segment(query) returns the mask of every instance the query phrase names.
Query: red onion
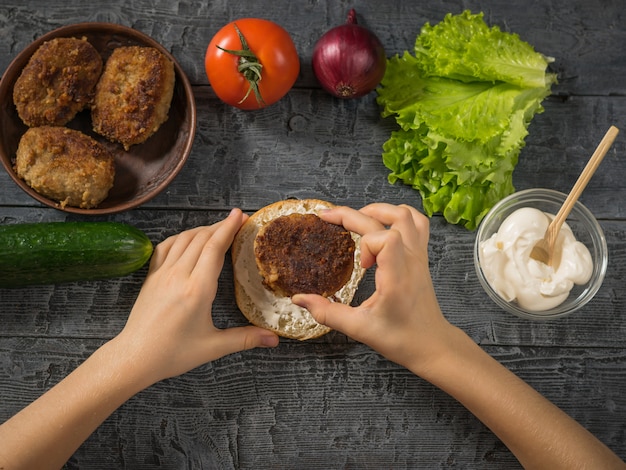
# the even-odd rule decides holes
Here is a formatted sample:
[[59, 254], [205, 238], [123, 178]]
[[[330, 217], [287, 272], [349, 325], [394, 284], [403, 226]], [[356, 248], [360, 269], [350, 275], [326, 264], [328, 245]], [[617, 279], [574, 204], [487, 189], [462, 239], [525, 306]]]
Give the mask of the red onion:
[[332, 95], [341, 98], [356, 98], [367, 94], [376, 88], [384, 76], [386, 65], [386, 54], [381, 42], [375, 34], [366, 28], [356, 23], [356, 10], [350, 9], [346, 23], [330, 30], [321, 37], [315, 46], [312, 58], [313, 72], [323, 88]]

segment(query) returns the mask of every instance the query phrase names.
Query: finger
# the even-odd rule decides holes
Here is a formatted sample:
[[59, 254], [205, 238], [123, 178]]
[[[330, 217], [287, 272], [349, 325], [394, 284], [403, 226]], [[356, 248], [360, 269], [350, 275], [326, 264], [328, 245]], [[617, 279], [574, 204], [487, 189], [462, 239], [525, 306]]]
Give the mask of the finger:
[[155, 248], [151, 257], [149, 268], [149, 272], [153, 272], [160, 268], [167, 257], [167, 255], [173, 242], [172, 237], [168, 237], [167, 239], [157, 244]]
[[[150, 271], [154, 271], [163, 265], [168, 258], [173, 246], [178, 242], [180, 246], [180, 233], [168, 237], [156, 246], [152, 255], [150, 265]], [[191, 236], [195, 232], [199, 231], [203, 227], [198, 227], [185, 232], [181, 232]], [[178, 257], [174, 254], [170, 259]]]
[[207, 352], [208, 360], [213, 360], [233, 353], [258, 347], [270, 348], [275, 347], [279, 344], [279, 339], [277, 335], [271, 331], [255, 326], [241, 326], [216, 331], [210, 341], [207, 341]]
[[182, 255], [197, 233], [198, 233], [207, 228], [202, 226], [186, 230], [169, 237], [160, 243], [154, 251], [158, 251], [158, 257], [157, 262], [159, 266], [166, 264], [170, 265], [175, 263]]
[[185, 231], [180, 233], [169, 251], [168, 256], [163, 265], [174, 266], [182, 272], [188, 275], [192, 272], [201, 254], [204, 247], [222, 222], [222, 221], [209, 226], [198, 227], [195, 229]]
[[[389, 230], [376, 232], [368, 234], [362, 237], [361, 244], [361, 262], [363, 267], [368, 268], [376, 263], [381, 270], [388, 266], [399, 266], [403, 264], [406, 256], [405, 245], [402, 234], [398, 230], [390, 229]], [[394, 269], [388, 270], [393, 273]]]
[[239, 209], [233, 209], [227, 218], [220, 223], [215, 225], [215, 229], [210, 238], [205, 242], [200, 255], [194, 267], [193, 275], [210, 283], [217, 283], [218, 278], [223, 267], [225, 255], [229, 248], [232, 244], [235, 236], [247, 218]]
[[384, 227], [381, 223], [369, 216], [357, 210], [344, 206], [339, 206], [325, 211], [321, 211], [319, 215], [322, 219], [333, 224], [340, 225], [349, 230], [355, 233], [362, 235], [370, 232], [384, 229]]
[[[207, 248], [208, 243], [211, 247], [212, 251], [217, 243], [211, 241], [222, 226], [228, 225], [231, 218], [239, 220], [236, 230], [240, 226], [242, 218], [241, 210], [233, 209], [227, 218], [209, 226], [198, 227], [194, 229], [188, 230], [179, 234], [168, 255], [168, 262], [175, 263], [178, 269], [187, 274], [190, 275], [197, 265], [199, 260], [203, 253]], [[221, 270], [223, 259], [219, 263], [219, 269]], [[222, 257], [228, 247], [221, 252]]]
[[428, 244], [429, 232], [429, 222], [428, 218], [413, 207], [406, 205], [401, 205], [397, 206], [384, 203], [374, 203], [363, 208], [362, 211], [386, 226], [400, 230], [403, 234], [405, 238], [405, 242], [409, 242], [414, 237], [421, 245]]
[[402, 224], [409, 223], [416, 227], [423, 228], [424, 224], [428, 224], [428, 218], [413, 207], [405, 204], [399, 205], [394, 205], [386, 203], [373, 203], [361, 209], [362, 212], [375, 219], [386, 226], [391, 226], [394, 224]]
[[357, 327], [354, 316], [354, 309], [347, 305], [337, 302], [332, 302], [326, 298], [315, 294], [297, 294], [292, 297], [293, 303], [308, 310], [317, 322], [330, 328], [341, 332], [349, 336], [352, 336]]

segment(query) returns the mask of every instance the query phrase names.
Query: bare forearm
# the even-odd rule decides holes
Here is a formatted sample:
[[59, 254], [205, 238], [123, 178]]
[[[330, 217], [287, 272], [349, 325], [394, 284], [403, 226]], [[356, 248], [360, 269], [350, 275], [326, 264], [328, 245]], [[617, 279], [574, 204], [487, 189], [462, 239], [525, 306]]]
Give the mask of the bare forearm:
[[81, 444], [112, 412], [133, 395], [150, 384], [132, 367], [132, 361], [108, 342], [62, 381], [12, 418], [0, 426], [0, 468], [15, 469], [31, 469], [60, 468]]
[[459, 329], [451, 328], [450, 335], [455, 349], [428, 371], [416, 371], [420, 375], [457, 399], [497, 435], [516, 456], [525, 468], [573, 469], [580, 468], [626, 468], [625, 464], [603, 444], [579, 424], [487, 354]]

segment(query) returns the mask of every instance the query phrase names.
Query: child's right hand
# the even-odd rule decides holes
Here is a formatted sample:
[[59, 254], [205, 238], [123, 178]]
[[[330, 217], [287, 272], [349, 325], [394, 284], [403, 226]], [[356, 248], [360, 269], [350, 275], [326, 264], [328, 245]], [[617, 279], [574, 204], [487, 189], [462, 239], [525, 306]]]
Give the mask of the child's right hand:
[[428, 263], [429, 222], [427, 218], [412, 207], [377, 203], [366, 206], [359, 211], [346, 207], [339, 207], [319, 214], [322, 218], [361, 235], [361, 262], [365, 269], [377, 264], [375, 277], [376, 291], [357, 308], [332, 302], [320, 296], [299, 294], [293, 297], [294, 302], [309, 310], [317, 321], [368, 345], [389, 359], [410, 369], [419, 375], [450, 346], [450, 334], [451, 326], [442, 315], [431, 280]]

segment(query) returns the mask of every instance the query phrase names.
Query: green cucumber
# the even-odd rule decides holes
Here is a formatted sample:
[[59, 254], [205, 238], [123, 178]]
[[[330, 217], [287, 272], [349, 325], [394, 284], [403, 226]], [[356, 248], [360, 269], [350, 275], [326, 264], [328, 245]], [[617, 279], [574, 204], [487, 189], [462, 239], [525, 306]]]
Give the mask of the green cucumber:
[[16, 287], [39, 284], [52, 284], [77, 281], [85, 281], [125, 276], [139, 269], [148, 261], [152, 254], [153, 246], [148, 237], [141, 231], [130, 225], [114, 222], [53, 222], [49, 223], [29, 223], [0, 225], [0, 287]]

